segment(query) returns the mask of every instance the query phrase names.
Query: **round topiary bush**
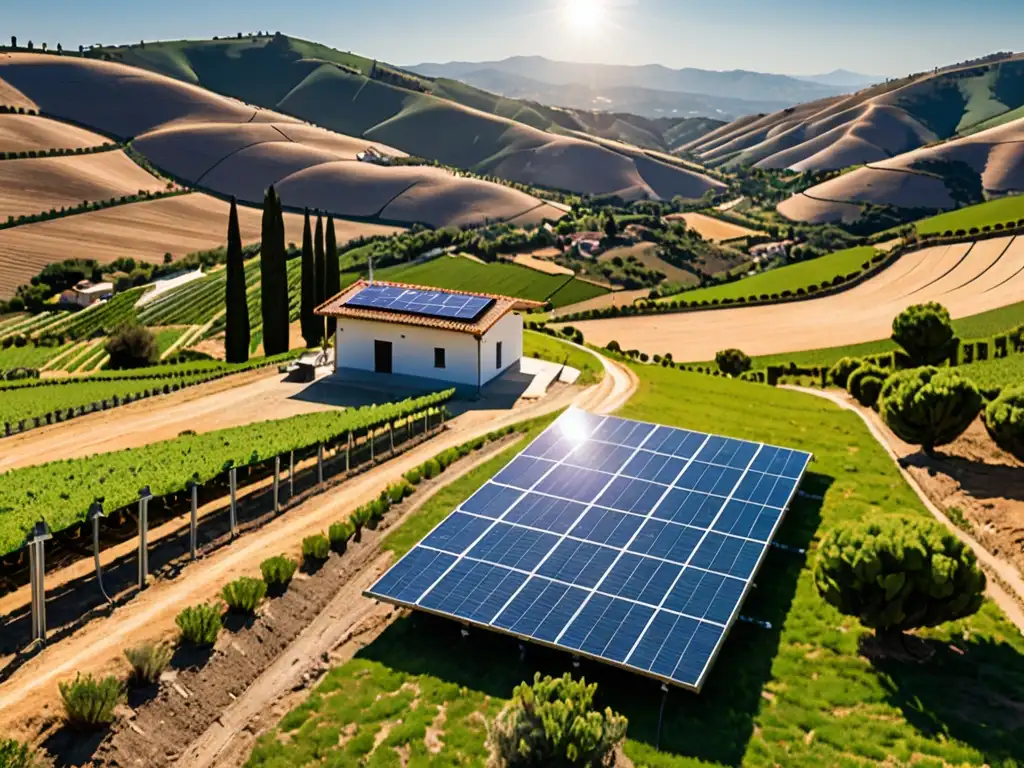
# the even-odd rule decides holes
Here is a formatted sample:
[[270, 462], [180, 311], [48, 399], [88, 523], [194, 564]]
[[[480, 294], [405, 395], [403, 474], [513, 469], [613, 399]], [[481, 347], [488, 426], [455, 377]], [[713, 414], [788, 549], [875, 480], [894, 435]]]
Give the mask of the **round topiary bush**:
[[893, 374], [885, 381], [878, 399], [878, 410], [885, 424], [902, 440], [913, 445], [920, 445], [928, 455], [933, 455], [934, 447], [950, 443], [962, 434], [982, 409], [983, 399], [977, 387], [968, 379], [951, 370], [923, 367]]
[[849, 376], [859, 367], [865, 362], [862, 359], [853, 357], [843, 357], [830, 368], [827, 375], [830, 383], [835, 386], [843, 388], [847, 387]]
[[716, 355], [715, 361], [722, 373], [732, 376], [737, 376], [751, 369], [752, 363], [751, 358], [739, 349], [731, 348], [719, 351]]
[[968, 616], [976, 612], [982, 604], [986, 578], [970, 548], [939, 524], [931, 520], [884, 516], [876, 519], [842, 525], [829, 532], [822, 540], [814, 567], [814, 581], [820, 595], [843, 614], [857, 617], [863, 625], [884, 633], [898, 633], [921, 627], [929, 627]]
[[957, 341], [948, 310], [943, 306], [935, 302], [908, 307], [895, 318], [892, 325], [892, 340], [903, 348], [914, 366], [934, 365], [946, 360], [955, 349]]
[[1024, 385], [1006, 389], [985, 408], [984, 422], [989, 435], [998, 446], [1018, 459], [1024, 462]]
[[868, 407], [875, 407], [883, 385], [889, 375], [889, 371], [871, 363], [865, 361], [849, 375], [847, 382], [847, 390], [861, 404]]

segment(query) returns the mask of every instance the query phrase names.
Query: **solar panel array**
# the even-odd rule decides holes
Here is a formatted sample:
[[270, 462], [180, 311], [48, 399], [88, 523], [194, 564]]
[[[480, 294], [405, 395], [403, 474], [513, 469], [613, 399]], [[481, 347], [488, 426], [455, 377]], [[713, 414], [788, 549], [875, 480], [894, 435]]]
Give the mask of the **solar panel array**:
[[699, 691], [811, 457], [804, 452], [570, 409], [439, 525], [374, 584], [365, 594], [396, 604], [428, 611], [628, 668], [688, 688]]
[[493, 305], [494, 299], [474, 295], [407, 288], [375, 284], [371, 284], [364, 287], [353, 296], [347, 300], [345, 305], [358, 308], [375, 309], [471, 322], [477, 319], [482, 313]]

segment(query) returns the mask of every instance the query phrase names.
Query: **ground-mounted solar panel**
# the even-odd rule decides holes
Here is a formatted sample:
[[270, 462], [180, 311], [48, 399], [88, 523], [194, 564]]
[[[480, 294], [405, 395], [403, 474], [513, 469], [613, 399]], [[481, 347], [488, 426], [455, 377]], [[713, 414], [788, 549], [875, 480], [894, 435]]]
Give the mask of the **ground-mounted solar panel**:
[[379, 284], [371, 284], [364, 287], [345, 302], [346, 306], [428, 316], [467, 322], [475, 321], [494, 304], [494, 299], [475, 295], [409, 288]]
[[806, 452], [570, 409], [443, 521], [375, 583], [365, 594], [391, 603], [423, 610], [607, 662], [694, 690], [700, 690], [811, 458]]

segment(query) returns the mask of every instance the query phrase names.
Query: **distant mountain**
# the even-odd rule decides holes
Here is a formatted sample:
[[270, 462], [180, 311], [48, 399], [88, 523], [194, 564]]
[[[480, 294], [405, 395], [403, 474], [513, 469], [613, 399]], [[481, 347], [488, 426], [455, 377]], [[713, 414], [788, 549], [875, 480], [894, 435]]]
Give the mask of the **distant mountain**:
[[692, 68], [673, 69], [660, 65], [624, 66], [557, 61], [537, 56], [518, 56], [499, 61], [477, 62], [423, 63], [405, 68], [426, 76], [460, 79], [480, 70], [492, 70], [554, 85], [579, 85], [598, 90], [626, 87], [707, 95], [722, 98], [785, 103], [786, 106], [849, 92], [849, 87], [823, 84], [789, 76], [737, 70], [729, 71], [715, 71]]
[[578, 109], [623, 112], [650, 118], [669, 117], [712, 117], [728, 121], [744, 115], [778, 111], [791, 105], [787, 101], [749, 100], [690, 93], [625, 86], [599, 88], [578, 84], [553, 84], [493, 68], [485, 68], [466, 72], [456, 79], [471, 86], [512, 98], [527, 100], [549, 106], [558, 106]]
[[882, 76], [868, 75], [842, 69], [838, 69], [828, 73], [817, 75], [801, 75], [793, 76], [798, 79], [823, 85], [844, 88], [861, 88], [885, 81], [886, 77]]

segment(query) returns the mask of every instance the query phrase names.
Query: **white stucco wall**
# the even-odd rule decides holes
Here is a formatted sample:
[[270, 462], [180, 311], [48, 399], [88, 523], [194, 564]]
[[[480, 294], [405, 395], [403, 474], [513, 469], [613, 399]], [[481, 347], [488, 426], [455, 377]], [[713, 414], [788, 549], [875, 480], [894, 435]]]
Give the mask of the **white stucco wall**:
[[[337, 368], [346, 368], [372, 372], [375, 368], [375, 341], [389, 341], [392, 345], [392, 373], [429, 378], [465, 385], [476, 386], [478, 382], [478, 343], [474, 335], [426, 327], [339, 317], [335, 342]], [[482, 385], [519, 361], [522, 354], [522, 317], [510, 312], [484, 335], [479, 348], [480, 380]], [[434, 351], [436, 347], [445, 348], [446, 368], [434, 368]], [[502, 341], [502, 369], [496, 368], [496, 345]]]

